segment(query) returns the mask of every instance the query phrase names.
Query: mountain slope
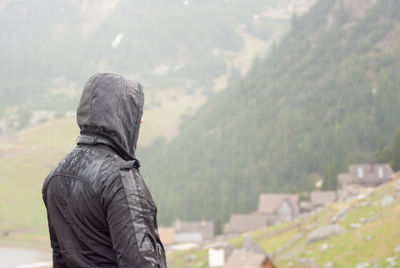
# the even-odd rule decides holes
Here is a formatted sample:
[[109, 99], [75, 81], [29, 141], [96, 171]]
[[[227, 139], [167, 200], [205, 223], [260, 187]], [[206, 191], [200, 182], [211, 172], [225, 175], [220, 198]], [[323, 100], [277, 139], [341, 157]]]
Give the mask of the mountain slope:
[[231, 212], [250, 211], [255, 209], [258, 193], [265, 192], [299, 191], [313, 188], [315, 180], [324, 178], [324, 188], [335, 188], [336, 174], [345, 170], [348, 163], [373, 160], [373, 153], [390, 140], [400, 122], [399, 113], [400, 91], [398, 87], [400, 83], [400, 37], [400, 3], [394, 0], [366, 1], [342, 1], [320, 0], [305, 16], [293, 18], [291, 32], [275, 47], [267, 58], [256, 62], [247, 76], [238, 82], [232, 81], [227, 90], [214, 97], [194, 115], [187, 118], [180, 129], [180, 135], [166, 145], [160, 142], [147, 150], [142, 150], [144, 172], [158, 201], [161, 221], [167, 223], [178, 217], [190, 219], [211, 218], [218, 222], [227, 219]]
[[[397, 173], [397, 181], [391, 182], [376, 189], [364, 189], [358, 196], [354, 196], [348, 200], [333, 203], [306, 216], [293, 221], [268, 227], [221, 242], [226, 242], [234, 247], [241, 248], [245, 239], [249, 237], [271, 256], [277, 267], [365, 267], [400, 267], [400, 242], [398, 238], [400, 234], [399, 226], [400, 198], [394, 199], [391, 205], [382, 206], [381, 201], [386, 197], [396, 195], [396, 190], [400, 185], [400, 181]], [[167, 255], [170, 266], [178, 268], [191, 267], [208, 267], [208, 249], [215, 241], [208, 244], [202, 245], [195, 249], [171, 252]], [[321, 228], [332, 225], [331, 221], [334, 217], [341, 219], [335, 223], [335, 228], [339, 227], [341, 231], [329, 237], [321, 236], [319, 240], [309, 241], [310, 234]]]
[[[102, 1], [66, 1], [58, 2], [42, 0], [34, 3], [17, 1], [0, 1], [0, 41], [3, 48], [0, 52], [0, 61], [4, 63], [0, 67], [0, 119], [13, 115], [19, 115], [21, 127], [27, 124], [32, 111], [45, 109], [55, 111], [60, 114], [75, 109], [83, 83], [96, 71], [109, 71], [121, 73], [139, 80], [144, 84], [147, 92], [152, 92], [179, 89], [191, 94], [198, 90], [203, 94], [211, 94], [214, 79], [224, 75], [230, 75], [230, 64], [242, 49], [245, 42], [241, 33], [245, 33], [266, 42], [276, 39], [289, 26], [289, 18], [260, 17], [256, 22], [253, 18], [254, 14], [260, 13], [269, 8], [283, 10], [294, 0], [288, 0], [277, 2], [269, 0], [258, 0], [249, 5], [245, 0], [221, 1], [183, 1], [179, 0], [161, 1], [130, 1], [124, 0]], [[160, 101], [156, 100], [150, 106], [157, 107]], [[306, 6], [314, 0], [305, 1]]]

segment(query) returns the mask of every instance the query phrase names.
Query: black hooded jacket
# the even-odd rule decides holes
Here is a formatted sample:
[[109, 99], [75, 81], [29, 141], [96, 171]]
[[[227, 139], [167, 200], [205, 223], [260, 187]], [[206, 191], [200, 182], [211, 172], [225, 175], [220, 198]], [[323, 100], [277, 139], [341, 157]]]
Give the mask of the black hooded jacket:
[[108, 73], [99, 73], [90, 78], [84, 88], [77, 112], [77, 121], [82, 133], [78, 139], [76, 148], [69, 153], [47, 177], [43, 185], [43, 198], [47, 211], [51, 244], [53, 251], [53, 267], [84, 268], [105, 267], [103, 268], [127, 267], [132, 268], [157, 267], [166, 268], [165, 252], [157, 231], [156, 206], [146, 185], [139, 171], [139, 161], [134, 157], [143, 108], [144, 97], [141, 84], [116, 74]]

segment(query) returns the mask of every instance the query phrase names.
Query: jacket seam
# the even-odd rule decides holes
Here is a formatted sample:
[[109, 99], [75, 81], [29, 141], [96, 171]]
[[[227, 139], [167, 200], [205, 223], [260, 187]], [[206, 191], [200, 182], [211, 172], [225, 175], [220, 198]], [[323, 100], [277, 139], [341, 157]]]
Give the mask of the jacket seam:
[[120, 89], [119, 87], [120, 91], [118, 101], [118, 116], [121, 121], [122, 122], [126, 121], [125, 120], [121, 113], [121, 100], [123, 96], [124, 92], [122, 91], [126, 90], [127, 86], [127, 84], [125, 80], [124, 82], [122, 78], [120, 81]]
[[140, 106], [141, 108], [143, 104], [141, 102], [141, 93], [142, 89], [140, 84], [137, 81], [138, 92], [137, 90], [138, 105], [138, 109], [136, 121], [136, 125], [134, 127], [134, 133], [138, 133], [136, 134], [138, 135], [140, 124], [141, 118], [139, 118], [140, 114], [140, 110], [139, 112]]
[[[120, 103], [124, 93], [123, 90], [126, 92], [127, 91], [129, 87], [127, 82], [125, 81], [124, 80], [124, 85], [122, 85], [122, 81], [123, 82], [121, 79], [121, 83], [120, 88], [121, 90], [119, 98], [118, 107], [118, 116], [122, 123], [127, 127], [132, 130], [136, 129], [135, 128], [135, 125], [131, 126], [129, 126], [129, 122], [127, 122], [127, 121], [121, 113], [121, 107]], [[138, 109], [139, 106], [135, 108]], [[138, 102], [140, 103], [140, 99]], [[135, 103], [134, 105], [136, 106]], [[137, 123], [136, 121], [135, 123]]]
[[[131, 224], [135, 235], [134, 235], [138, 249], [138, 251], [141, 255], [143, 257], [142, 251], [143, 252], [148, 251], [155, 252], [156, 255], [158, 255], [156, 251], [156, 249], [150, 250], [152, 249], [146, 250], [142, 250], [138, 240], [137, 239], [136, 235], [135, 228], [133, 221], [132, 213], [131, 209], [129, 209], [130, 221]], [[139, 203], [140, 208], [142, 213], [143, 213], [144, 210], [143, 205], [143, 201], [141, 197], [140, 197], [139, 190], [141, 189], [138, 184], [136, 178], [135, 180], [135, 175], [134, 175], [132, 170], [131, 170], [127, 172], [132, 172], [133, 182], [136, 186], [136, 190], [139, 198], [140, 198]], [[126, 193], [124, 184], [123, 180], [126, 179], [127, 179], [125, 175], [121, 175], [121, 181], [123, 185], [123, 188], [125, 196], [125, 200], [127, 204], [128, 208], [129, 208], [128, 196]], [[144, 218], [139, 212], [138, 217], [140, 217], [143, 221], [144, 219]]]
[[[125, 201], [129, 212], [130, 221], [129, 221], [132, 227], [134, 233], [134, 237], [136, 244], [138, 248], [138, 252], [140, 252], [140, 246], [136, 236], [136, 230], [135, 226], [133, 222], [133, 216], [131, 210], [129, 206], [128, 197], [125, 187], [124, 181], [122, 180], [126, 179], [124, 175], [122, 174], [121, 174], [122, 175], [120, 177], [123, 188], [122, 186], [124, 193], [125, 197]], [[137, 183], [135, 182], [134, 182], [135, 184]]]
[[99, 198], [95, 192], [93, 188], [89, 183], [84, 180], [84, 179], [77, 176], [70, 175], [61, 173], [57, 173], [53, 175], [52, 175], [47, 182], [45, 187], [43, 188], [46, 188], [48, 184], [54, 177], [59, 176], [67, 177], [79, 180], [80, 181], [87, 187], [88, 187], [91, 192], [98, 201], [99, 199]]

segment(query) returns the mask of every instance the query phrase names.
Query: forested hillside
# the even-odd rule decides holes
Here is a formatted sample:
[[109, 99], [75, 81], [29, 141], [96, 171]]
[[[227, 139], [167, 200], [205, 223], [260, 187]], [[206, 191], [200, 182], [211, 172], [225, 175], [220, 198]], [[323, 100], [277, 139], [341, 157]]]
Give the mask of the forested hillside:
[[382, 148], [377, 152], [376, 153], [375, 158], [377, 162], [388, 163], [390, 163], [393, 169], [393, 170], [398, 171], [400, 170], [400, 128], [398, 128], [390, 144], [388, 144]]
[[[0, 42], [2, 46], [0, 56], [0, 119], [10, 117], [15, 121], [20, 119], [19, 127], [26, 126], [34, 110], [50, 110], [61, 116], [67, 111], [74, 111], [83, 84], [95, 71], [109, 71], [121, 73], [141, 81], [148, 93], [170, 89], [174, 93], [177, 87], [190, 95], [200, 90], [202, 94], [211, 94], [214, 79], [231, 72], [229, 63], [240, 52], [244, 45], [244, 34], [269, 42], [288, 29], [291, 13], [287, 11], [289, 5], [293, 0], [278, 1], [262, 0], [252, 1], [250, 6], [246, 0], [216, 1], [182, 1], [178, 0], [158, 1], [152, 0], [130, 1], [124, 0], [102, 1], [56, 1], [48, 0], [34, 1], [12, 1], [1, 0], [0, 5]], [[270, 10], [285, 11], [282, 16], [256, 15]], [[152, 102], [147, 99], [147, 109], [160, 104], [160, 99]], [[306, 0], [305, 7], [309, 3], [315, 0]], [[179, 91], [176, 95], [183, 95]]]
[[373, 161], [375, 152], [391, 141], [393, 134], [400, 123], [400, 8], [400, 2], [396, 0], [365, 1], [335, 0], [320, 0], [306, 15], [292, 18], [292, 30], [280, 43], [275, 45], [269, 56], [265, 59], [256, 61], [248, 75], [243, 79], [231, 82], [226, 90], [219, 93], [193, 115], [187, 117], [180, 130], [180, 135], [168, 143], [161, 141], [140, 152], [143, 165], [142, 169], [158, 202], [161, 223], [167, 223], [178, 217], [189, 219], [213, 219], [218, 222], [226, 219], [230, 213], [255, 210], [258, 193], [311, 190], [316, 179], [324, 178], [323, 188], [335, 189], [337, 172], [345, 171], [349, 163]]

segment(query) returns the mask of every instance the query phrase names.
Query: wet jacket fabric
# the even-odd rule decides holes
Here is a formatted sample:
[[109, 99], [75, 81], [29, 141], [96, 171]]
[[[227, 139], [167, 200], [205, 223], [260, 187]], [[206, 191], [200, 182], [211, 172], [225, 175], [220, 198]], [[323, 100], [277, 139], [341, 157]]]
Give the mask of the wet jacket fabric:
[[109, 268], [122, 267], [127, 268], [166, 267], [165, 252], [157, 231], [156, 206], [139, 170], [140, 164], [135, 157], [135, 153], [144, 101], [142, 86], [117, 74], [101, 73], [90, 78], [84, 88], [77, 113], [77, 121], [82, 133], [77, 142], [77, 146], [48, 175], [43, 185], [43, 198], [47, 211], [51, 244], [53, 251], [53, 267], [84, 268], [100, 267]]

